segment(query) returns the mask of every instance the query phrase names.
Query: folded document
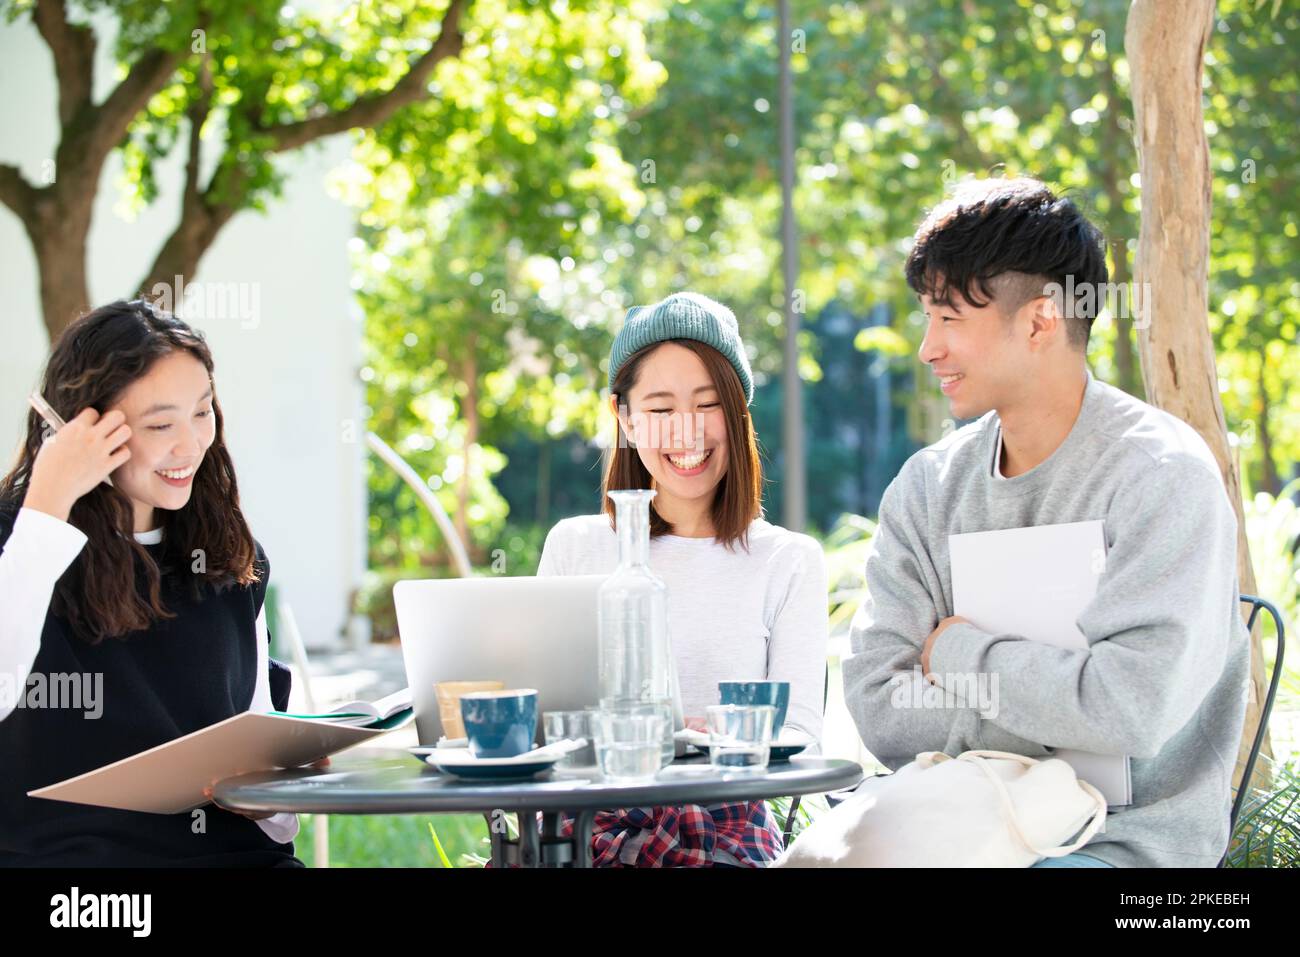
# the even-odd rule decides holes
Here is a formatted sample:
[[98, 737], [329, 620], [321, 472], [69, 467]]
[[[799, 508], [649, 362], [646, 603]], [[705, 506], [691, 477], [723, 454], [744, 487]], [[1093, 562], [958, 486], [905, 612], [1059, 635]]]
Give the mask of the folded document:
[[[28, 792], [30, 797], [159, 814], [184, 812], [209, 803], [202, 791], [219, 780], [247, 773], [302, 766], [382, 734], [410, 719], [409, 691], [405, 691], [407, 704], [403, 710], [398, 694], [372, 704], [354, 701], [330, 714], [315, 716], [293, 716], [277, 713], [244, 712], [191, 733], [75, 777]], [[356, 726], [364, 715], [366, 726]]]
[[[1064, 648], [1088, 649], [1088, 640], [1076, 625], [1079, 617], [1096, 594], [1098, 580], [1105, 568], [1106, 549], [1103, 522], [1092, 521], [949, 535], [949, 548], [955, 613], [985, 632], [1012, 634]], [[1110, 807], [1132, 804], [1130, 761], [1127, 756], [1098, 754], [1063, 748], [1051, 755], [1070, 763], [1079, 778], [1093, 785], [1104, 795]]]

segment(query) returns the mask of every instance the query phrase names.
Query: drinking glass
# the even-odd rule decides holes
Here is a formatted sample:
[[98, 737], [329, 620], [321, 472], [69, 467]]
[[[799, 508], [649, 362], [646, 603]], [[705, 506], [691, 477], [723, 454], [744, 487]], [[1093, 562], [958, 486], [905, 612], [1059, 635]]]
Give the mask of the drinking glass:
[[730, 771], [764, 770], [768, 766], [773, 722], [776, 709], [770, 705], [746, 705], [726, 704], [707, 707], [707, 717], [710, 740], [710, 762], [716, 769]]
[[649, 703], [604, 706], [593, 715], [596, 754], [602, 774], [608, 779], [620, 782], [643, 782], [653, 780], [664, 763], [663, 744], [668, 718], [662, 708]]
[[595, 766], [597, 762], [593, 737], [592, 718], [594, 712], [590, 710], [577, 711], [552, 711], [544, 713], [544, 728], [545, 742], [549, 745], [565, 739], [574, 740], [585, 737], [587, 744], [581, 748], [566, 753], [556, 766], [561, 769], [583, 769]]

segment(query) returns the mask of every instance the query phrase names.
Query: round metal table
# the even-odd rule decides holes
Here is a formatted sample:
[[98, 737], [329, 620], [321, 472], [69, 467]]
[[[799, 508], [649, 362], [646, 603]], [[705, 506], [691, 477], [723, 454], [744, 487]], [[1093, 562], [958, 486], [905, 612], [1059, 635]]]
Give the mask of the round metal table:
[[[597, 811], [625, 807], [738, 802], [840, 790], [856, 786], [863, 777], [861, 766], [848, 760], [796, 756], [759, 772], [726, 772], [714, 770], [705, 756], [678, 758], [648, 783], [620, 784], [604, 781], [598, 772], [554, 769], [525, 780], [471, 781], [444, 774], [404, 751], [367, 748], [335, 755], [327, 769], [301, 768], [243, 775], [218, 781], [213, 793], [217, 803], [236, 810], [330, 814], [483, 813], [489, 825], [493, 866], [558, 866], [590, 867], [592, 826]], [[511, 840], [504, 832], [501, 812], [519, 813], [519, 839]], [[562, 812], [576, 819], [571, 837], [560, 835], [557, 823]], [[525, 825], [542, 813], [542, 831]]]

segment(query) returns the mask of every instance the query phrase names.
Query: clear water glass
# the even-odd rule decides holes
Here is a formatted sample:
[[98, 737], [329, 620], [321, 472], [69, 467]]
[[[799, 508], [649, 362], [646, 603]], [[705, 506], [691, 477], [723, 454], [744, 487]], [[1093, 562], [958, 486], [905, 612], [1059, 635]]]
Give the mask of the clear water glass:
[[590, 768], [596, 765], [596, 760], [592, 724], [592, 711], [589, 709], [573, 711], [552, 711], [544, 713], [543, 718], [545, 744], [549, 745], [566, 739], [575, 740], [582, 738], [586, 740], [586, 744], [581, 748], [566, 753], [555, 767], [562, 769]]
[[663, 740], [668, 719], [659, 708], [647, 708], [643, 705], [603, 708], [594, 714], [595, 747], [600, 770], [605, 778], [622, 783], [643, 782], [652, 781], [663, 765]]
[[715, 769], [729, 771], [762, 771], [768, 766], [773, 723], [776, 709], [770, 705], [741, 705], [730, 704], [709, 706], [706, 711], [710, 741], [710, 763]]
[[674, 725], [673, 716], [673, 703], [671, 698], [663, 698], [651, 700], [633, 700], [610, 698], [601, 698], [600, 710], [632, 714], [657, 715], [664, 719], [664, 735], [661, 743], [662, 753], [661, 768], [671, 764], [675, 757]]

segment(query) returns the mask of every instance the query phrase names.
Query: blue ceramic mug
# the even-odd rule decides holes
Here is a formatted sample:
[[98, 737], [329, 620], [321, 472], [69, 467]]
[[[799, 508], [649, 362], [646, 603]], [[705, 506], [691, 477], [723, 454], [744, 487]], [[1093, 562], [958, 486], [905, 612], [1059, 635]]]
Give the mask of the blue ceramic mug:
[[477, 758], [497, 758], [512, 757], [532, 750], [535, 742], [538, 718], [538, 692], [534, 689], [513, 689], [509, 690], [472, 692], [460, 696], [461, 714], [470, 750]]
[[753, 705], [770, 705], [776, 709], [772, 727], [772, 738], [777, 739], [784, 724], [789, 702], [790, 683], [786, 681], [719, 681], [720, 704]]

